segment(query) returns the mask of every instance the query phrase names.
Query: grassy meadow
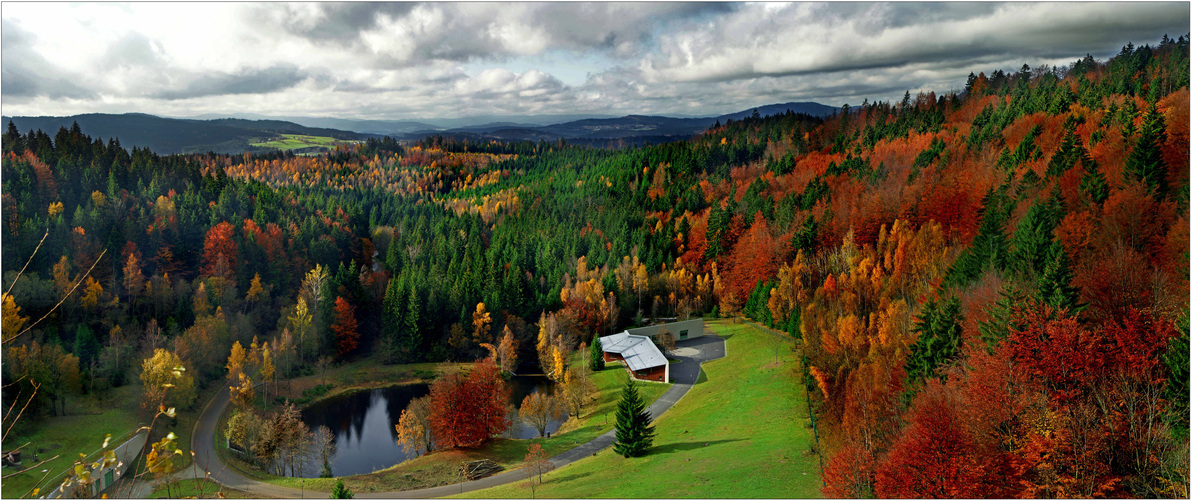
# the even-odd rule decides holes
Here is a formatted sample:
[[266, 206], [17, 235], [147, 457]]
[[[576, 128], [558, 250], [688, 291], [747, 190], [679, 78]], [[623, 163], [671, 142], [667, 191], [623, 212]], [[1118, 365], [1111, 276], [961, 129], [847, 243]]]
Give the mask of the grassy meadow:
[[728, 357], [703, 364], [704, 376], [681, 401], [655, 421], [656, 434], [652, 450], [643, 457], [626, 459], [608, 450], [547, 474], [533, 492], [527, 480], [459, 496], [483, 498], [590, 498], [803, 498], [820, 496], [819, 459], [811, 450], [814, 440], [801, 384], [799, 359], [794, 344], [751, 325], [717, 321], [708, 324], [709, 330], [727, 339]]

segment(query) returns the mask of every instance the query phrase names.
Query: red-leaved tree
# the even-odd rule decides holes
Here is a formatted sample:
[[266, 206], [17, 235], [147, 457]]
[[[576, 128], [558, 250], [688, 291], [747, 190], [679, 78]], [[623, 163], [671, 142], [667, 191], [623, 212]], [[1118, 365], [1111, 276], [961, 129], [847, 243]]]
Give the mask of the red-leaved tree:
[[354, 314], [355, 309], [349, 302], [342, 297], [337, 297], [334, 308], [336, 319], [335, 324], [331, 327], [336, 336], [337, 348], [337, 355], [342, 358], [353, 351], [358, 347], [359, 339], [359, 334], [357, 325], [357, 321]]
[[892, 447], [876, 473], [876, 496], [884, 498], [968, 498], [988, 496], [1004, 496], [1010, 492], [998, 488], [999, 479], [1007, 475], [1009, 461], [995, 449], [982, 450], [970, 434], [963, 420], [962, 405], [955, 391], [945, 386], [937, 379], [931, 379], [921, 394], [916, 398], [908, 416], [908, 424]]
[[[218, 224], [210, 229], [205, 235], [202, 272], [206, 277], [224, 273], [225, 277], [234, 275], [237, 262], [238, 246], [233, 237], [234, 229], [232, 225], [226, 221]], [[222, 270], [220, 260], [225, 267]]]
[[433, 384], [430, 392], [431, 404], [430, 421], [434, 440], [442, 447], [475, 447], [508, 429], [511, 424], [507, 412], [508, 389], [504, 380], [499, 373], [499, 369], [489, 358], [476, 363], [470, 373], [465, 376], [453, 374], [443, 378]]

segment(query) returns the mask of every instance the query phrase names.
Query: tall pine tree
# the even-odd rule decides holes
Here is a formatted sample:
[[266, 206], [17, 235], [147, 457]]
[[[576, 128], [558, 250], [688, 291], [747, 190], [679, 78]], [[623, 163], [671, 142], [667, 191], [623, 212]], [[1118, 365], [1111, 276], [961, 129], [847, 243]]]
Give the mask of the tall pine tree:
[[1087, 151], [1084, 151], [1081, 161], [1085, 169], [1085, 173], [1080, 182], [1080, 190], [1092, 203], [1099, 204], [1103, 203], [1108, 197], [1108, 187], [1106, 178], [1099, 168], [1097, 163], [1091, 158]]
[[986, 308], [989, 318], [978, 325], [980, 336], [986, 346], [987, 350], [991, 354], [1000, 341], [1007, 337], [1011, 328], [1021, 328], [1019, 317], [1021, 316], [1021, 308], [1027, 300], [1026, 294], [1010, 280], [1002, 288], [999, 292], [1000, 298], [994, 303]]
[[953, 358], [959, 354], [962, 342], [962, 317], [960, 302], [957, 297], [952, 297], [941, 305], [933, 300], [926, 302], [912, 331], [919, 336], [912, 348], [906, 363], [906, 369], [911, 382], [933, 376], [937, 367], [946, 361]]
[[614, 451], [627, 458], [641, 456], [652, 445], [655, 429], [651, 427], [652, 419], [636, 388], [634, 380], [630, 377], [622, 391], [622, 398], [617, 408], [615, 430], [616, 441], [614, 445]]
[[1062, 309], [1074, 313], [1083, 309], [1087, 305], [1079, 303], [1080, 289], [1071, 285], [1074, 274], [1071, 268], [1070, 261], [1062, 244], [1058, 240], [1052, 241], [1047, 251], [1047, 261], [1038, 280], [1039, 294], [1039, 299], [1057, 309]]
[[593, 339], [591, 346], [589, 348], [589, 365], [592, 371], [598, 371], [603, 370], [605, 366], [605, 362], [603, 358], [603, 353], [602, 344], [598, 336]]
[[1126, 171], [1139, 181], [1161, 196], [1166, 193], [1165, 165], [1161, 156], [1161, 146], [1166, 137], [1164, 117], [1157, 110], [1156, 106], [1151, 105], [1146, 115], [1141, 132], [1136, 144], [1126, 159]]

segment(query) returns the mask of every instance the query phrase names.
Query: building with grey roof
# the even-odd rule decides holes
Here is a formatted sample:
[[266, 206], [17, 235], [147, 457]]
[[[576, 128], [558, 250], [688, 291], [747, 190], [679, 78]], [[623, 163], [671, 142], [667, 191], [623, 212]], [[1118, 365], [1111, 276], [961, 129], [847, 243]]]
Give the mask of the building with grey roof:
[[649, 337], [629, 334], [628, 332], [622, 332], [617, 334], [600, 338], [601, 344], [606, 362], [620, 361], [627, 367], [632, 375], [637, 379], [664, 382], [669, 383], [669, 364], [665, 357]]

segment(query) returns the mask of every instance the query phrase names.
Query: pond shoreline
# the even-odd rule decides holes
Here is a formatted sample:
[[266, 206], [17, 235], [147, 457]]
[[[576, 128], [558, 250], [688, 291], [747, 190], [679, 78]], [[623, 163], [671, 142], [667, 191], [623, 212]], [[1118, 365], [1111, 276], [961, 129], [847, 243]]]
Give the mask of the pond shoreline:
[[434, 379], [411, 378], [406, 380], [396, 381], [386, 381], [382, 383], [374, 384], [357, 384], [344, 387], [334, 386], [325, 393], [317, 396], [306, 402], [299, 404], [295, 403], [295, 406], [299, 411], [304, 410], [314, 405], [336, 397], [349, 396], [365, 391], [380, 390], [409, 385], [420, 384], [431, 384]]
[[[604, 370], [593, 374], [597, 390], [588, 406], [582, 412], [582, 418], [568, 418], [563, 427], [550, 438], [517, 439], [495, 438], [481, 449], [461, 449], [439, 450], [372, 473], [339, 477], [357, 494], [421, 490], [458, 482], [457, 471], [462, 462], [487, 458], [493, 460], [511, 470], [520, 467], [530, 445], [541, 444], [546, 452], [553, 455], [569, 450], [610, 430], [619, 393], [626, 377], [624, 370]], [[336, 394], [341, 394], [353, 388], [357, 390], [398, 386], [411, 383], [413, 373], [434, 371], [441, 376], [467, 369], [468, 363], [397, 365], [382, 366], [374, 362], [362, 361], [325, 373], [325, 381], [343, 385]], [[273, 496], [297, 496], [301, 489], [324, 494], [332, 489], [335, 479], [307, 479], [276, 476], [241, 461], [224, 447], [224, 438], [213, 436], [214, 453], [227, 465], [229, 477], [223, 480], [255, 492], [268, 491]], [[661, 384], [641, 388], [645, 402], [652, 402], [670, 387]], [[305, 381], [295, 380], [293, 390], [312, 388], [323, 376], [309, 376]], [[520, 377], [535, 378], [541, 374], [522, 374]], [[329, 393], [319, 396], [318, 401], [334, 395]]]

